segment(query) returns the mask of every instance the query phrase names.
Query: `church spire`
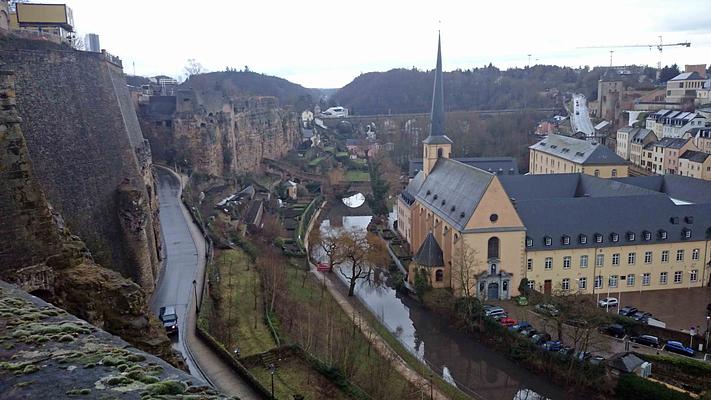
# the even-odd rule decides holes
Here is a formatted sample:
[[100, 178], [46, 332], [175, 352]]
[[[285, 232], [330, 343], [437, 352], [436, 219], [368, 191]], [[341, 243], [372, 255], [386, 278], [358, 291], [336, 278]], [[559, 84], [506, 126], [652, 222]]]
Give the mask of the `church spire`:
[[432, 102], [432, 108], [430, 118], [430, 129], [429, 136], [423, 142], [423, 171], [426, 178], [432, 170], [439, 158], [449, 158], [451, 154], [452, 141], [445, 135], [445, 121], [444, 104], [443, 79], [441, 49], [441, 40], [438, 34], [438, 48]]
[[445, 120], [444, 105], [443, 82], [442, 62], [441, 49], [441, 38], [438, 33], [438, 45], [436, 66], [430, 120], [430, 129], [429, 136], [425, 139], [424, 143], [430, 143], [434, 144], [443, 143], [452, 143], [450, 139], [445, 135]]

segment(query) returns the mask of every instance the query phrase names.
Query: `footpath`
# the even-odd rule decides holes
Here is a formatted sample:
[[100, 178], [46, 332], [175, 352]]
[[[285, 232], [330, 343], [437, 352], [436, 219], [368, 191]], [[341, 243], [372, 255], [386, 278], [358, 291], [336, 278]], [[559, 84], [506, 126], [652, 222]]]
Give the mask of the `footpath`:
[[[196, 334], [196, 312], [195, 301], [199, 300], [193, 294], [189, 303], [186, 321], [186, 329], [181, 333], [189, 359], [189, 365], [195, 365], [198, 371], [190, 371], [193, 375], [203, 379], [225, 394], [247, 400], [259, 400], [263, 398], [232, 368], [208, 347]], [[187, 177], [180, 175], [165, 167], [157, 166], [173, 174], [180, 183], [180, 188], [178, 192], [178, 203], [193, 240], [198, 255], [197, 259], [196, 284], [198, 288], [203, 287], [206, 265], [205, 261], [206, 243], [201, 231], [193, 221], [191, 215], [181, 200], [182, 191], [187, 182]]]
[[[392, 367], [400, 374], [411, 383], [416, 386], [425, 389], [432, 394], [431, 399], [438, 400], [448, 400], [449, 398], [436, 387], [432, 387], [431, 382], [416, 371], [384, 340], [380, 334], [371, 327], [367, 321], [355, 307], [349, 302], [347, 298], [336, 286], [338, 282], [335, 283], [325, 275], [326, 273], [317, 271], [316, 266], [311, 263], [309, 257], [310, 272], [318, 278], [319, 282], [323, 282], [331, 295], [339, 305], [350, 318], [381, 356], [390, 361]], [[309, 226], [304, 235], [304, 247], [308, 248], [308, 238], [315, 221], [318, 221], [319, 215], [324, 206], [322, 205], [316, 214], [311, 219]]]

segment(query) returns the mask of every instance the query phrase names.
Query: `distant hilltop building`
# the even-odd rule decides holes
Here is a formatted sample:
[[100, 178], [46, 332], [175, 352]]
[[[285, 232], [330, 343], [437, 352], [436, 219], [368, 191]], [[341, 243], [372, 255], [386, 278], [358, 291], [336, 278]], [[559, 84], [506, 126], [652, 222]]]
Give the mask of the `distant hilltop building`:
[[349, 114], [348, 109], [340, 106], [336, 107], [331, 107], [326, 110], [322, 112], [320, 112], [320, 116], [324, 117], [325, 118], [332, 118], [347, 117]]
[[86, 51], [97, 52], [101, 52], [101, 48], [98, 34], [90, 33], [85, 35], [85, 49]]

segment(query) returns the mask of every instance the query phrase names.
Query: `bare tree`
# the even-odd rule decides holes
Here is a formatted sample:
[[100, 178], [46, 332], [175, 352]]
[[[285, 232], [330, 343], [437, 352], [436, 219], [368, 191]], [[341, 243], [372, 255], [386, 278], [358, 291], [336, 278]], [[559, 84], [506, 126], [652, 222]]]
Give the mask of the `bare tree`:
[[310, 241], [313, 245], [312, 248], [316, 248], [322, 251], [328, 260], [330, 271], [332, 271], [334, 266], [342, 262], [342, 255], [339, 251], [341, 235], [338, 232], [324, 235], [319, 229], [312, 229]]
[[349, 289], [348, 296], [353, 296], [356, 285], [359, 279], [367, 278], [370, 274], [374, 266], [383, 264], [387, 262], [387, 254], [384, 244], [376, 235], [369, 233], [364, 235], [360, 232], [344, 230], [337, 234], [336, 240], [337, 250], [337, 255], [339, 271], [349, 282]]
[[476, 274], [478, 270], [477, 268], [480, 264], [477, 251], [469, 246], [463, 244], [455, 249], [453, 260], [453, 272], [457, 279], [462, 296], [466, 298], [476, 298]]
[[271, 247], [263, 247], [261, 256], [257, 258], [256, 265], [262, 277], [265, 290], [269, 297], [269, 312], [273, 312], [279, 294], [285, 290], [286, 280], [286, 267], [278, 261], [282, 259], [278, 253]]
[[196, 59], [192, 58], [188, 59], [184, 69], [188, 77], [199, 74], [205, 72], [205, 71], [201, 63], [199, 63]]

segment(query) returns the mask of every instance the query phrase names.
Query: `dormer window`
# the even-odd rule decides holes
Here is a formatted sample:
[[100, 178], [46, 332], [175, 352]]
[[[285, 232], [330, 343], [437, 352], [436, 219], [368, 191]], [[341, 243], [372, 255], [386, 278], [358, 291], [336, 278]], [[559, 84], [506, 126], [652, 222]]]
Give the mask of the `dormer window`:
[[562, 238], [562, 244], [565, 245], [569, 245], [570, 243], [570, 237], [567, 235], [563, 235]]
[[544, 237], [544, 242], [545, 246], [551, 246], [552, 244], [552, 238], [547, 236]]
[[644, 236], [644, 240], [647, 241], [651, 240], [651, 236], [652, 236], [651, 232], [647, 231], [646, 230], [643, 234]]
[[532, 247], [533, 245], [533, 239], [529, 237], [527, 237], [526, 240], [526, 247]]
[[675, 224], [679, 224], [679, 217], [671, 217], [670, 219], [670, 223]]
[[438, 199], [438, 195], [436, 193], [433, 197], [433, 200], [437, 200]]
[[663, 230], [659, 230], [659, 238], [662, 240], [666, 240], [667, 238], [667, 232]]
[[597, 232], [594, 236], [596, 244], [597, 243], [602, 243], [603, 241], [603, 235], [598, 233]]
[[615, 233], [612, 233], [610, 236], [612, 242], [618, 242], [619, 240], [619, 234]]
[[686, 216], [684, 219], [687, 224], [693, 224], [693, 216]]
[[581, 244], [586, 244], [587, 242], [587, 236], [583, 234], [582, 233], [579, 237], [579, 240]]
[[630, 241], [634, 241], [635, 239], [635, 233], [633, 232], [627, 232], [627, 240]]
[[687, 239], [691, 238], [692, 231], [690, 230], [692, 229], [684, 228], [682, 231], [682, 238]]

